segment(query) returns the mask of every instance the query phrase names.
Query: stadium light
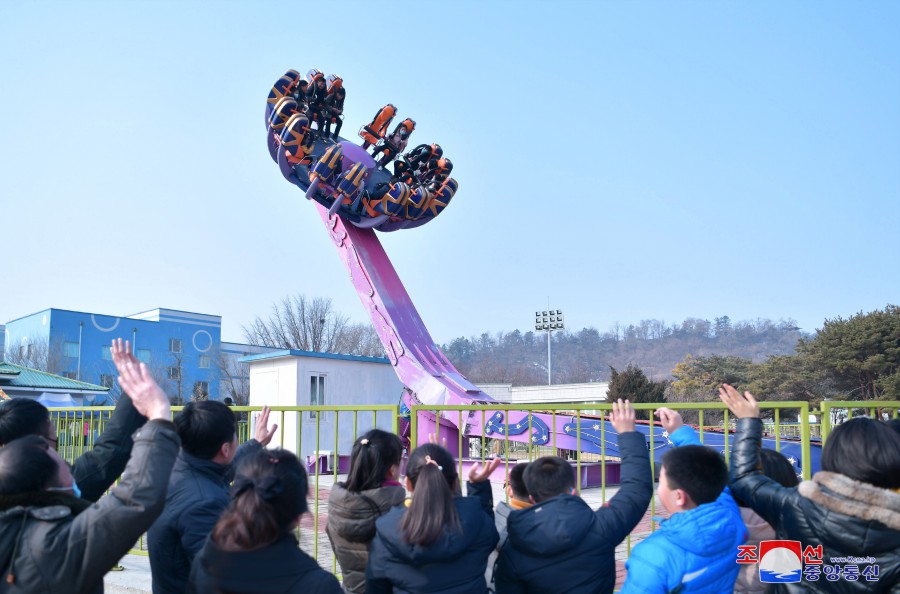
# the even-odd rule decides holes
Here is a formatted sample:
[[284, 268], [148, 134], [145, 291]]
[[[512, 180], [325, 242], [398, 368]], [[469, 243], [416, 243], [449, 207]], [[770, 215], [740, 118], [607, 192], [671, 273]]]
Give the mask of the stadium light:
[[564, 316], [561, 310], [557, 309], [553, 310], [539, 310], [535, 312], [535, 331], [547, 331], [547, 353], [548, 351], [547, 362], [548, 385], [552, 385], [551, 346], [551, 337], [553, 330], [564, 330]]

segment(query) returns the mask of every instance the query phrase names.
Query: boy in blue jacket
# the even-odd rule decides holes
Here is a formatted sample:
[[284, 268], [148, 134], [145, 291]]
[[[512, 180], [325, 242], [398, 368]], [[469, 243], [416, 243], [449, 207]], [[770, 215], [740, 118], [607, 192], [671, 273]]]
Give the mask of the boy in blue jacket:
[[626, 564], [628, 574], [620, 594], [686, 594], [690, 593], [719, 594], [732, 591], [740, 566], [736, 563], [737, 547], [746, 541], [747, 535], [738, 507], [726, 486], [728, 471], [724, 460], [715, 450], [702, 446], [692, 428], [683, 424], [679, 414], [664, 407], [656, 411], [673, 444], [677, 447], [665, 453], [662, 460], [657, 494], [664, 507], [672, 514], [658, 529], [634, 548]]

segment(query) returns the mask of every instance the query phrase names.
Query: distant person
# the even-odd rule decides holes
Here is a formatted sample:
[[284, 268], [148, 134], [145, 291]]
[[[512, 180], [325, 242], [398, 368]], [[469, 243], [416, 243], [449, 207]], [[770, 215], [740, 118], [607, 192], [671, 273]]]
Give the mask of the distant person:
[[499, 537], [499, 542], [489, 558], [485, 577], [488, 584], [488, 592], [495, 592], [495, 587], [493, 573], [500, 552], [508, 539], [508, 533], [507, 524], [510, 513], [515, 510], [524, 509], [532, 506], [524, 481], [524, 472], [528, 464], [518, 461], [509, 472], [505, 488], [509, 502], [503, 501], [498, 502], [494, 510], [495, 524]]
[[336, 142], [340, 140], [339, 136], [343, 121], [343, 112], [346, 93], [343, 86], [338, 88], [332, 93], [327, 96], [325, 106], [325, 116], [324, 133], [323, 138], [327, 140], [331, 133], [330, 129], [332, 124], [336, 126], [331, 138]]
[[50, 593], [102, 593], [104, 576], [134, 544], [162, 511], [169, 476], [178, 451], [179, 439], [170, 418], [169, 399], [153, 379], [146, 365], [137, 361], [119, 339], [112, 344], [111, 353], [119, 374], [119, 384], [130, 396], [130, 406], [148, 422], [135, 432], [133, 449], [121, 481], [94, 505], [78, 496], [75, 481], [68, 466], [58, 455], [47, 438], [32, 434], [13, 439], [0, 450], [0, 592], [15, 594]]
[[575, 492], [575, 474], [571, 464], [559, 457], [551, 456], [540, 458], [528, 464], [523, 476], [529, 499], [535, 505], [510, 513], [507, 522], [508, 540], [501, 551], [495, 572], [496, 593], [612, 593], [616, 581], [615, 549], [635, 527], [644, 515], [653, 493], [649, 456], [644, 436], [635, 430], [635, 412], [629, 401], [618, 400], [613, 405], [609, 420], [617, 433], [621, 462], [621, 486], [606, 506], [593, 510]]
[[[307, 133], [314, 136], [320, 136], [323, 134], [326, 109], [327, 90], [326, 81], [323, 75], [319, 74], [309, 86], [306, 96], [308, 107], [307, 116], [310, 123], [310, 127]], [[316, 122], [317, 129], [315, 133], [312, 131], [312, 122]]]
[[442, 593], [482, 593], [486, 592], [485, 571], [488, 557], [498, 541], [493, 515], [491, 486], [487, 481], [501, 460], [494, 459], [483, 466], [475, 465], [470, 472], [468, 486], [469, 497], [455, 496], [459, 484], [454, 457], [443, 447], [430, 443], [418, 446], [412, 453], [407, 463], [406, 487], [411, 494], [409, 505], [395, 507], [376, 521], [376, 535], [371, 545], [366, 573], [366, 594], [401, 592], [409, 594]]
[[344, 590], [360, 594], [365, 592], [365, 574], [370, 544], [375, 535], [375, 521], [395, 506], [403, 504], [407, 493], [398, 481], [403, 450], [399, 436], [374, 428], [357, 439], [352, 448], [347, 481], [337, 483], [332, 487], [328, 504], [328, 517], [326, 531], [336, 558], [341, 569]]
[[270, 450], [257, 450], [243, 457], [238, 463], [229, 503], [194, 561], [186, 591], [192, 594], [342, 594], [342, 589], [337, 579], [318, 565], [315, 560], [301, 550], [294, 532], [307, 508], [308, 483], [306, 471], [293, 453], [280, 449]]
[[172, 472], [164, 512], [148, 532], [148, 546], [154, 594], [182, 594], [186, 588], [193, 560], [229, 502], [228, 486], [233, 476], [232, 461], [263, 449], [271, 440], [278, 425], [267, 428], [269, 409], [264, 406], [256, 421], [255, 437], [239, 448], [235, 415], [222, 401], [190, 401], [175, 418], [174, 422], [181, 440], [182, 448]]
[[[137, 410], [124, 390], [112, 414], [91, 450], [78, 457], [71, 466], [77, 493], [82, 498], [91, 502], [97, 501], [121, 475], [130, 456], [133, 443], [131, 435], [147, 421]], [[39, 402], [26, 398], [14, 398], [0, 403], [0, 447], [27, 435], [37, 435], [46, 438], [55, 448], [59, 445], [56, 429], [47, 408]], [[118, 346], [121, 357], [131, 357], [130, 343], [126, 342]], [[79, 426], [77, 433], [83, 433]]]
[[[809, 481], [804, 481], [796, 488], [788, 488], [761, 473], [759, 456], [763, 423], [759, 419], [759, 404], [750, 392], [741, 393], [725, 383], [719, 391], [720, 398], [737, 418], [735, 440], [731, 453], [731, 490], [774, 528], [777, 538], [800, 541], [803, 547], [821, 547], [822, 565], [803, 564], [802, 591], [792, 584], [774, 587], [775, 592], [796, 592], [852, 594], [858, 592], [896, 593], [900, 584], [900, 441], [900, 435], [886, 423], [865, 417], [853, 418], [834, 428], [823, 445], [820, 471]], [[853, 580], [842, 574], [838, 580], [828, 580], [824, 567], [831, 559], [848, 556], [875, 559], [857, 566], [858, 579]]]

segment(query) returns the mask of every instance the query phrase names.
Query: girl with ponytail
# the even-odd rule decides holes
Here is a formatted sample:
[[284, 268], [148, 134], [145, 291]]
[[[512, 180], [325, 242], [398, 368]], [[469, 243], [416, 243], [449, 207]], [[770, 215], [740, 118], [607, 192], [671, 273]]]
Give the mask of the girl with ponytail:
[[313, 559], [300, 550], [294, 531], [307, 508], [308, 485], [306, 471], [293, 453], [281, 449], [263, 450], [244, 456], [238, 466], [232, 488], [230, 504], [218, 521], [210, 537], [194, 561], [187, 592], [199, 594], [340, 594], [342, 590], [336, 578], [319, 567]]
[[403, 448], [399, 436], [377, 429], [372, 429], [358, 438], [352, 449], [347, 481], [333, 485], [330, 495], [326, 531], [336, 558], [341, 568], [344, 588], [346, 592], [362, 594], [365, 590], [365, 572], [370, 544], [375, 534], [375, 521], [393, 507], [402, 504], [406, 496], [406, 491], [398, 481]]
[[400, 591], [415, 594], [439, 591], [443, 594], [484, 593], [487, 588], [484, 576], [488, 557], [499, 539], [494, 523], [492, 493], [488, 479], [501, 460], [495, 459], [483, 465], [475, 465], [469, 473], [468, 497], [456, 497], [459, 481], [453, 456], [443, 447], [430, 442], [415, 449], [407, 462], [406, 485], [412, 496], [407, 505], [394, 508], [376, 522], [376, 534], [371, 546], [366, 574], [366, 594], [376, 594]]

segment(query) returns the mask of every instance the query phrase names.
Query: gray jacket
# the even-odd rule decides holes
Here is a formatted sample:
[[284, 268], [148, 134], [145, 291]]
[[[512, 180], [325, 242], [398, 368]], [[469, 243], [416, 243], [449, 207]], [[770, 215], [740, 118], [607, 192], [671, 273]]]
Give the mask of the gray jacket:
[[[92, 505], [71, 496], [44, 492], [0, 497], [0, 593], [102, 593], [104, 576], [135, 543], [162, 511], [169, 477], [180, 443], [173, 424], [168, 421], [154, 420], [135, 432], [132, 454], [119, 483], [111, 492]], [[14, 576], [14, 584], [7, 583], [11, 572]]]

